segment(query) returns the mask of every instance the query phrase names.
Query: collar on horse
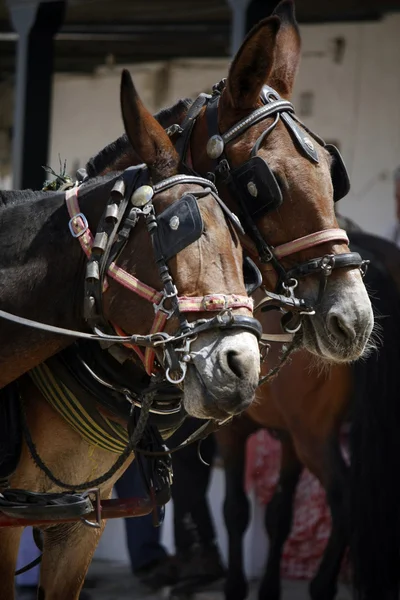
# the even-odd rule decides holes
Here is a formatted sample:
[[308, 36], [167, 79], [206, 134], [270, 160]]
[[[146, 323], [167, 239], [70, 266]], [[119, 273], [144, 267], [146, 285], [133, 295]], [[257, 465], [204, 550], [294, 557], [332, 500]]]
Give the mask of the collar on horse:
[[[327, 242], [349, 243], [346, 232], [341, 229], [330, 229], [319, 231], [275, 247], [271, 246], [263, 237], [256, 224], [259, 217], [278, 208], [283, 202], [282, 192], [276, 179], [267, 162], [257, 155], [262, 142], [281, 120], [287, 128], [298, 151], [315, 164], [319, 162], [318, 154], [311, 137], [323, 146], [332, 156], [331, 172], [335, 202], [347, 195], [350, 185], [348, 174], [343, 160], [337, 148], [325, 142], [310, 130], [296, 117], [293, 105], [279, 96], [271, 87], [264, 85], [261, 95], [262, 105], [221, 135], [218, 128], [218, 108], [221, 94], [227, 81], [223, 79], [213, 87], [213, 95], [200, 94], [191, 107], [181, 126], [175, 124], [167, 130], [170, 135], [179, 134], [176, 147], [181, 156], [182, 162], [187, 171], [193, 173], [190, 152], [190, 139], [196, 119], [204, 107], [208, 126], [207, 154], [212, 161], [212, 169], [206, 176], [213, 182], [221, 181], [229, 190], [238, 203], [241, 222], [252, 243], [243, 241], [243, 246], [263, 263], [271, 266], [278, 275], [278, 282], [274, 293], [264, 290], [267, 296], [256, 308], [267, 310], [272, 307], [282, 309], [285, 313], [282, 324], [287, 333], [295, 333], [300, 329], [302, 315], [315, 315], [315, 308], [293, 294], [300, 278], [317, 274], [321, 277], [316, 307], [320, 303], [327, 284], [327, 279], [335, 268], [359, 268], [363, 276], [369, 261], [363, 260], [357, 252], [325, 255], [300, 264], [286, 271], [280, 259]], [[272, 116], [275, 120], [257, 139], [250, 154], [250, 159], [240, 167], [232, 168], [225, 153], [225, 147], [257, 123]]]

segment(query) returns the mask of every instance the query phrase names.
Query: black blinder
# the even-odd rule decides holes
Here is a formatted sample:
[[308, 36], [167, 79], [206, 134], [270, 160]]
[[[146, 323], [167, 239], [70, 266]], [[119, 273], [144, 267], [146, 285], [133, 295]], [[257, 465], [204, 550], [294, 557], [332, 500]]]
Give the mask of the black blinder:
[[243, 260], [243, 269], [245, 286], [248, 296], [251, 296], [262, 284], [262, 276], [260, 271], [256, 265], [250, 257], [245, 256]]
[[265, 161], [260, 156], [255, 156], [241, 166], [231, 170], [230, 173], [236, 191], [245, 205], [250, 215], [253, 219], [257, 219], [267, 212], [275, 210], [281, 206], [283, 200], [281, 191], [274, 175]]
[[332, 158], [331, 175], [334, 193], [334, 201], [336, 202], [340, 200], [348, 194], [350, 190], [350, 182], [347, 170], [343, 159], [338, 149], [333, 144], [326, 144], [324, 148], [328, 151]]
[[203, 230], [203, 222], [197, 200], [192, 194], [186, 194], [178, 201], [174, 203], [157, 216], [158, 230], [158, 239], [159, 251], [166, 261], [197, 240], [201, 237]]

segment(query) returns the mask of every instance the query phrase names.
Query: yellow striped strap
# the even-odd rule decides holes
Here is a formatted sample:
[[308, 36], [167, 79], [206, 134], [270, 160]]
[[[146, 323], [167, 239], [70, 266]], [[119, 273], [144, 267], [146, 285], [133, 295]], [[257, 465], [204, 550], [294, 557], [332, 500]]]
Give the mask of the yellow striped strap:
[[[164, 330], [165, 325], [168, 315], [161, 311], [157, 312], [151, 330], [151, 334], [159, 332]], [[147, 346], [145, 353], [144, 366], [147, 374], [150, 375], [153, 373], [155, 356], [155, 353], [153, 349]]]
[[163, 293], [154, 289], [136, 278], [119, 267], [113, 262], [110, 266], [108, 272], [110, 276], [116, 281], [126, 288], [134, 292], [143, 298], [153, 303], [158, 304], [163, 297]]
[[89, 444], [120, 455], [125, 449], [128, 442], [128, 434], [125, 428], [102, 415], [98, 414], [98, 422], [94, 419], [68, 387], [60, 380], [55, 376], [47, 364], [43, 363], [29, 372], [30, 377], [48, 402], [82, 438], [86, 440]]

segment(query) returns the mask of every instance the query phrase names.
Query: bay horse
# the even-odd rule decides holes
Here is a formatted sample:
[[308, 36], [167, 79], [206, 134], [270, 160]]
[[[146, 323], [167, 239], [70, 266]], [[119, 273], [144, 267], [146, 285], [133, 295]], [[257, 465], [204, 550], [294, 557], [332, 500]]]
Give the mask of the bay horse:
[[[400, 327], [400, 250], [390, 242], [364, 232], [353, 232], [349, 235], [352, 248], [356, 248], [371, 260], [366, 279], [378, 324], [379, 348], [351, 365], [319, 366], [308, 352], [300, 351], [293, 355], [291, 362], [283, 366], [278, 377], [258, 389], [255, 403], [240, 417], [215, 434], [224, 463], [226, 484], [224, 514], [228, 535], [229, 560], [225, 591], [226, 600], [245, 600], [248, 592], [243, 560], [243, 538], [249, 522], [249, 503], [244, 487], [245, 452], [247, 437], [262, 427], [270, 429], [281, 441], [281, 468], [275, 493], [265, 511], [265, 525], [269, 538], [269, 554], [259, 590], [259, 598], [281, 599], [280, 565], [283, 547], [292, 526], [294, 494], [304, 466], [315, 475], [325, 489], [332, 519], [332, 530], [318, 571], [310, 584], [310, 597], [314, 600], [333, 600], [337, 592], [337, 581], [346, 548], [352, 543], [352, 557], [356, 598], [371, 600], [375, 598], [392, 599], [397, 580], [398, 540], [393, 517], [397, 509], [397, 484], [384, 465], [393, 466], [397, 437], [390, 424], [393, 419], [396, 423], [399, 379]], [[351, 448], [351, 469], [347, 465], [340, 449], [339, 434], [342, 423], [349, 418], [352, 422], [350, 438]], [[279, 361], [277, 348], [271, 348], [268, 369]], [[272, 330], [271, 316], [260, 317], [264, 329]]]
[[[121, 84], [121, 107], [125, 128], [137, 155], [144, 164], [128, 172], [134, 185], [121, 193], [126, 172], [88, 181], [70, 191], [81, 207], [76, 206], [68, 228], [68, 213], [63, 204], [63, 194], [30, 194], [3, 196], [7, 201], [2, 210], [2, 224], [11, 227], [2, 231], [4, 275], [1, 288], [6, 309], [18, 312], [29, 306], [28, 317], [73, 328], [73, 332], [86, 329], [84, 320], [74, 314], [84, 278], [81, 273], [86, 250], [92, 265], [104, 236], [89, 237], [89, 231], [96, 229], [107, 199], [112, 194], [106, 209], [106, 218], [113, 221], [120, 196], [126, 197], [134, 208], [125, 208], [119, 222], [116, 253], [111, 252], [99, 282], [105, 318], [119, 330], [138, 331], [138, 335], [121, 337], [144, 361], [149, 371], [147, 390], [154, 396], [153, 366], [165, 369], [167, 381], [175, 384], [177, 370], [182, 388], [184, 412], [203, 418], [224, 419], [231, 413], [244, 409], [252, 399], [259, 377], [259, 324], [252, 316], [252, 300], [247, 297], [244, 281], [242, 251], [236, 232], [237, 221], [217, 195], [212, 184], [197, 177], [178, 174], [178, 156], [165, 132], [141, 103], [128, 73], [124, 72]], [[117, 464], [114, 453], [87, 442], [42, 396], [26, 375], [18, 381], [18, 394], [21, 400], [23, 428], [29, 430], [15, 472], [8, 478], [12, 488], [40, 493], [87, 489], [91, 480], [103, 480], [106, 471]], [[104, 524], [95, 530], [79, 521], [45, 527], [39, 599], [76, 600]], [[2, 330], [3, 384], [53, 353], [59, 352], [66, 343], [57, 328], [54, 342], [49, 336], [14, 325], [6, 327], [11, 340], [9, 349]], [[14, 599], [14, 573], [21, 528], [0, 528], [1, 600]], [[109, 498], [114, 482], [134, 457], [133, 452], [100, 486], [101, 498]], [[86, 314], [89, 323], [95, 323], [96, 340], [111, 342], [116, 336], [101, 335], [97, 315], [89, 310]], [[135, 344], [143, 344], [156, 354], [150, 367]], [[169, 318], [152, 327], [153, 314], [160, 306]], [[21, 235], [13, 244], [11, 224], [19, 222]], [[48, 291], [52, 304], [35, 307]], [[18, 283], [22, 276], [22, 298], [17, 305]], [[136, 295], [119, 283], [130, 282], [137, 291]], [[114, 430], [119, 421], [126, 429], [127, 421], [114, 417]], [[11, 348], [14, 352], [14, 361], [20, 365], [11, 368]], [[181, 402], [179, 389], [174, 385], [176, 401]], [[97, 279], [92, 267], [89, 284]], [[39, 469], [36, 452], [46, 469]], [[114, 273], [121, 274], [117, 282], [111, 278]], [[180, 409], [175, 429], [183, 417]], [[193, 321], [193, 311], [202, 318]], [[78, 238], [71, 244], [71, 232]], [[208, 318], [211, 310], [218, 317]], [[151, 345], [153, 338], [162, 344]], [[89, 295], [89, 309], [94, 305]], [[143, 405], [137, 428], [144, 410]]]
[[[228, 411], [242, 408], [251, 401], [258, 381], [258, 346], [254, 331], [239, 315], [252, 313], [249, 301], [242, 298], [245, 293], [242, 269], [242, 251], [236, 236], [225, 224], [225, 216], [230, 214], [206, 180], [184, 178], [168, 181], [157, 189], [157, 210], [168, 208], [172, 194], [186, 196], [185, 182], [200, 184], [212, 193], [201, 202], [202, 212], [198, 212], [196, 201], [190, 198], [185, 205], [191, 219], [182, 232], [171, 236], [163, 223], [163, 244], [158, 242], [157, 250], [170, 260], [172, 276], [165, 267], [164, 292], [153, 291], [158, 281], [157, 270], [149, 268], [150, 242], [143, 227], [138, 227], [136, 237], [118, 239], [115, 257], [103, 245], [112, 234], [106, 229], [100, 232], [85, 275], [85, 250], [90, 236], [88, 227], [96, 231], [108, 197], [114, 199], [104, 219], [105, 223], [119, 223], [123, 216], [116, 213], [122, 189], [140, 183], [140, 168], [127, 171], [121, 183], [115, 174], [99, 180], [89, 180], [80, 187], [72, 189], [65, 207], [65, 193], [35, 192], [2, 192], [1, 223], [0, 293], [1, 309], [37, 321], [71, 330], [68, 337], [58, 330], [47, 332], [7, 320], [3, 321], [0, 334], [0, 389], [73, 342], [75, 333], [87, 329], [82, 311], [77, 309], [77, 303], [82, 304], [82, 288], [85, 281], [85, 318], [96, 332], [102, 322], [115, 323], [119, 329], [144, 335], [148, 332], [148, 320], [155, 311], [158, 323], [153, 333], [162, 330], [161, 322], [165, 322], [165, 334], [180, 330], [185, 320], [180, 313], [200, 313], [201, 318], [217, 306], [235, 310], [235, 296], [223, 294], [230, 289], [238, 295], [238, 322], [226, 330], [194, 332], [193, 350], [200, 356], [207, 353], [207, 362], [198, 359], [195, 366], [201, 370], [201, 381], [188, 369], [185, 385], [188, 392], [185, 402], [188, 412], [200, 417], [211, 416], [210, 412], [224, 412], [223, 404]], [[135, 131], [135, 152], [150, 166], [144, 175], [151, 174], [155, 183], [176, 176], [179, 159], [167, 135], [141, 104], [129, 76], [125, 73], [121, 89], [122, 114], [128, 132]], [[109, 259], [107, 290], [96, 289], [106, 275], [101, 259], [106, 250]], [[222, 250], [218, 253], [210, 252], [204, 241], [214, 234]], [[160, 347], [151, 340], [141, 340], [160, 356]], [[173, 282], [184, 291], [184, 296], [178, 299]], [[147, 282], [144, 291], [140, 287], [141, 277]], [[160, 315], [172, 316], [160, 321]], [[191, 304], [185, 297], [194, 297]], [[220, 367], [216, 373], [215, 359]], [[231, 224], [236, 222], [231, 214]]]
[[[362, 281], [360, 258], [348, 252], [348, 240], [344, 230], [339, 230], [334, 211], [334, 202], [346, 195], [349, 185], [347, 173], [337, 149], [325, 143], [296, 118], [290, 99], [300, 59], [301, 42], [292, 0], [282, 0], [271, 16], [263, 20], [249, 33], [233, 60], [227, 78], [215, 85], [212, 95], [202, 94], [194, 101], [181, 101], [169, 110], [167, 130], [181, 156], [182, 167], [213, 180], [226, 204], [238, 215], [247, 234], [240, 239], [262, 273], [264, 290], [282, 292], [271, 303], [282, 307], [287, 313], [284, 324], [287, 331], [297, 331], [296, 344], [332, 362], [343, 362], [355, 360], [362, 355], [373, 327], [371, 304]], [[122, 137], [109, 147], [113, 157], [107, 169], [123, 168], [137, 159], [127, 138]], [[115, 147], [121, 151], [116, 156]]]

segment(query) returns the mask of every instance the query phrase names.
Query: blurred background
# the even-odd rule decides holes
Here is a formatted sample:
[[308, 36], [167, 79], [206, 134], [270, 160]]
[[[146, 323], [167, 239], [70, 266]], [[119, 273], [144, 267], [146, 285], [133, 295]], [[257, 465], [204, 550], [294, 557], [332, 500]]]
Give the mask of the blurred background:
[[[274, 9], [276, 0], [72, 0], [68, 1], [0, 0], [0, 188], [41, 188], [46, 176], [41, 165], [49, 165], [58, 172], [60, 158], [67, 161], [67, 172], [72, 175], [93, 155], [123, 132], [119, 106], [120, 69], [128, 67], [145, 105], [154, 112], [184, 97], [196, 97], [197, 93], [210, 91], [213, 84], [226, 76], [231, 57], [250, 28]], [[393, 173], [400, 162], [400, 0], [295, 0], [303, 43], [302, 61], [293, 100], [298, 116], [324, 139], [340, 148], [346, 162], [352, 185], [351, 193], [340, 203], [340, 213], [353, 219], [365, 230], [384, 236], [395, 219]], [[248, 574], [260, 574], [267, 546], [262, 524], [262, 511], [253, 490], [253, 523], [247, 535], [245, 558]], [[95, 555], [98, 559], [128, 562], [122, 521], [110, 522]], [[218, 466], [214, 471], [210, 497], [223, 555], [225, 551], [225, 534], [222, 522], [223, 475]], [[162, 538], [168, 549], [173, 550], [171, 509], [169, 505]]]
[[[45, 177], [40, 165], [49, 164], [57, 170], [59, 163], [58, 155], [67, 160], [67, 169], [71, 174], [92, 155], [122, 132], [119, 104], [119, 77], [122, 66], [129, 67], [144, 102], [154, 112], [181, 97], [193, 97], [226, 75], [230, 57], [249, 28], [273, 10], [276, 0], [81, 0], [36, 2], [32, 0], [0, 0], [0, 187], [11, 187], [13, 174], [12, 145], [15, 139], [14, 187], [39, 187]], [[400, 161], [400, 77], [397, 69], [400, 52], [400, 0], [345, 0], [329, 1], [297, 0], [296, 8], [303, 41], [303, 57], [294, 97], [297, 114], [326, 140], [337, 144], [343, 153], [352, 181], [352, 193], [341, 202], [340, 212], [355, 219], [364, 229], [383, 235], [394, 213], [392, 172]], [[15, 104], [17, 81], [20, 90], [17, 108]]]

